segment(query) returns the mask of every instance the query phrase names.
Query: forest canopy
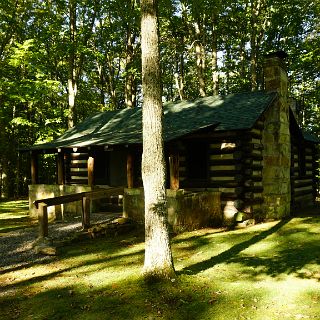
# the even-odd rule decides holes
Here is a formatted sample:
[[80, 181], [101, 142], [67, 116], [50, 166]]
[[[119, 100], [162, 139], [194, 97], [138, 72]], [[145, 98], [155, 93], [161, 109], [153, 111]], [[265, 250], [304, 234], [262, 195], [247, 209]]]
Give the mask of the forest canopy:
[[[141, 106], [141, 58], [140, 35], [140, 0], [110, 0], [106, 1], [90, 0], [5, 0], [0, 2], [0, 143], [1, 147], [0, 170], [0, 196], [16, 196], [26, 193], [29, 177], [28, 159], [18, 154], [19, 147], [53, 139], [70, 127], [97, 111]], [[200, 96], [222, 94], [263, 89], [263, 79], [262, 68], [264, 55], [272, 51], [283, 50], [288, 53], [287, 61], [290, 84], [290, 95], [297, 99], [299, 118], [302, 127], [316, 134], [320, 135], [320, 36], [320, 2], [309, 0], [244, 0], [237, 1], [184, 0], [161, 0], [159, 4], [160, 30], [160, 55], [162, 70], [163, 102], [182, 99], [194, 99]], [[46, 179], [50, 180], [50, 169], [42, 173], [47, 175]], [[44, 158], [42, 165], [46, 166], [50, 158]]]

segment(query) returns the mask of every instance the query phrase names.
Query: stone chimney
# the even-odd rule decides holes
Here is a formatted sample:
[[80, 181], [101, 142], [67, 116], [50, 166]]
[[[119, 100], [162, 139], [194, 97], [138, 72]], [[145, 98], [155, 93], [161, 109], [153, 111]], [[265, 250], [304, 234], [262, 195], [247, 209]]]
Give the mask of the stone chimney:
[[286, 68], [284, 60], [288, 55], [283, 51], [279, 51], [266, 56], [264, 67], [265, 85], [266, 92], [277, 92], [277, 97], [275, 101], [265, 114], [265, 120], [262, 140], [264, 147], [263, 154], [264, 168], [262, 172], [263, 192], [264, 201], [262, 208], [266, 218], [282, 218], [290, 215], [291, 190], [290, 177], [291, 152], [288, 95], [288, 80]]

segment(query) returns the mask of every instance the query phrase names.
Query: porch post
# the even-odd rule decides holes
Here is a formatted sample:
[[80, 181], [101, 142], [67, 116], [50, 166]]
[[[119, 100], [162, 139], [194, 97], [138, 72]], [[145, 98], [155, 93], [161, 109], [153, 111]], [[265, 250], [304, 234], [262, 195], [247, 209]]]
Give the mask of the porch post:
[[65, 183], [64, 166], [64, 153], [60, 150], [58, 151], [57, 164], [57, 181], [59, 185], [63, 185]]
[[91, 156], [89, 156], [87, 165], [88, 171], [88, 185], [92, 187], [94, 184], [94, 158], [91, 154]]
[[134, 184], [134, 158], [132, 152], [128, 151], [127, 158], [127, 188], [133, 188]]
[[172, 153], [169, 157], [170, 176], [170, 189], [174, 190], [178, 190], [179, 188], [179, 154], [177, 153]]
[[38, 156], [37, 152], [33, 151], [31, 153], [31, 184], [38, 184]]

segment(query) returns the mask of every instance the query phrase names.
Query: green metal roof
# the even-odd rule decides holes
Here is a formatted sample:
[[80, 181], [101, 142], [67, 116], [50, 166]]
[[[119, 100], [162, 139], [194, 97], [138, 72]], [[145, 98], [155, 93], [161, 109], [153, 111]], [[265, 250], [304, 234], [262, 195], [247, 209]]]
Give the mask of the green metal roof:
[[[207, 127], [213, 127], [215, 131], [248, 129], [251, 128], [261, 115], [275, 99], [276, 93], [260, 92], [232, 94], [223, 97], [219, 96], [213, 96], [201, 98], [194, 101], [187, 101], [171, 102], [164, 105], [164, 140], [167, 141], [173, 140]], [[142, 143], [142, 108], [127, 108], [121, 110], [101, 112], [90, 117], [74, 127], [68, 130], [61, 136], [50, 143], [35, 145], [30, 148], [34, 150], [74, 147], [86, 147], [92, 145], [114, 145]]]

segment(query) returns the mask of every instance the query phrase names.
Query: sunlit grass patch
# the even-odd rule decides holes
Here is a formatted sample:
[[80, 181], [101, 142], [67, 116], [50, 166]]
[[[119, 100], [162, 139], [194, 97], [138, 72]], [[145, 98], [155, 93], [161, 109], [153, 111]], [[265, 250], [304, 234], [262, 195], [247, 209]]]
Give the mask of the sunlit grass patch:
[[0, 237], [2, 232], [6, 232], [20, 228], [30, 226], [32, 222], [29, 216], [29, 205], [28, 200], [19, 200], [15, 201], [0, 201]]
[[94, 319], [221, 319], [252, 319], [256, 320], [293, 319], [318, 319], [320, 312], [320, 278], [319, 269], [320, 250], [319, 217], [306, 217], [261, 224], [242, 230], [230, 231], [206, 229], [180, 234], [173, 238], [172, 247], [177, 276], [166, 283], [149, 285], [143, 282], [141, 275], [144, 257], [143, 234], [135, 232], [110, 238], [103, 238], [71, 244], [63, 248], [58, 257], [52, 262], [14, 270], [0, 275], [0, 297], [0, 319]]

